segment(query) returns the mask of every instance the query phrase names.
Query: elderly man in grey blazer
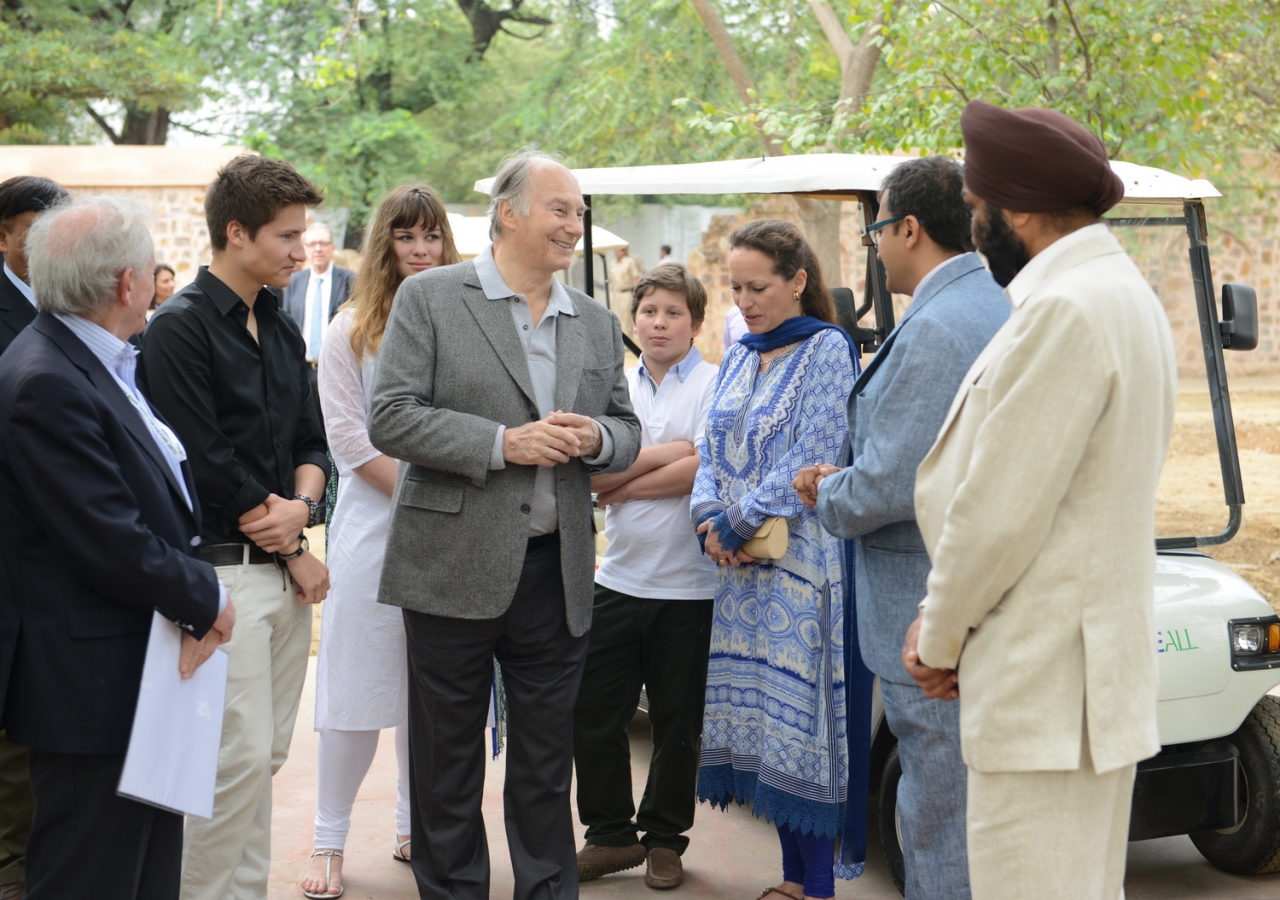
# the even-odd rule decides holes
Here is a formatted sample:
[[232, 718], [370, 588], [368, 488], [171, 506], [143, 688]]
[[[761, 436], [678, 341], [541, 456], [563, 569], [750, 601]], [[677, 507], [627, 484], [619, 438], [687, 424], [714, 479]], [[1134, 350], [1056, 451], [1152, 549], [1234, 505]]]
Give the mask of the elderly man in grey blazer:
[[570, 806], [573, 712], [586, 655], [593, 597], [594, 534], [589, 477], [627, 469], [638, 454], [641, 429], [628, 401], [620, 325], [612, 312], [553, 277], [568, 266], [583, 231], [584, 201], [573, 173], [545, 154], [525, 149], [506, 162], [495, 180], [490, 206], [492, 246], [473, 261], [429, 271], [405, 281], [398, 293], [380, 350], [369, 420], [374, 447], [401, 461], [379, 600], [403, 608], [410, 670], [412, 866], [422, 898], [489, 898], [489, 857], [481, 811], [484, 770], [483, 736], [496, 657], [502, 666], [510, 715], [504, 802], [516, 900], [570, 900], [579, 894]]
[[958, 705], [927, 697], [905, 668], [900, 655], [906, 633], [925, 594], [930, 562], [914, 513], [916, 470], [932, 445], [965, 372], [1009, 316], [1011, 306], [978, 257], [969, 251], [970, 211], [963, 199], [963, 170], [955, 160], [936, 156], [903, 163], [888, 176], [881, 190], [881, 216], [870, 230], [892, 292], [913, 295], [911, 307], [856, 383], [848, 401], [850, 467], [820, 466], [803, 470], [795, 483], [805, 501], [816, 505], [823, 528], [837, 536], [856, 539], [856, 601], [860, 648], [866, 664], [879, 676], [887, 723], [897, 739], [903, 774], [897, 788], [908, 900], [966, 900], [970, 895], [965, 835], [966, 769], [961, 756]]

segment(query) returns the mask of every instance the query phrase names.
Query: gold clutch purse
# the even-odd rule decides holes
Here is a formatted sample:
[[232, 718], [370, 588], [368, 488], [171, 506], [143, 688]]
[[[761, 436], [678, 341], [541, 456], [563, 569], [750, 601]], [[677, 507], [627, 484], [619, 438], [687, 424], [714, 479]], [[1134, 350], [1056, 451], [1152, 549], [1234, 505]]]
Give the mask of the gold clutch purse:
[[743, 552], [757, 559], [779, 559], [785, 556], [789, 540], [789, 529], [786, 518], [780, 517], [770, 517], [765, 520], [753, 537], [742, 548]]

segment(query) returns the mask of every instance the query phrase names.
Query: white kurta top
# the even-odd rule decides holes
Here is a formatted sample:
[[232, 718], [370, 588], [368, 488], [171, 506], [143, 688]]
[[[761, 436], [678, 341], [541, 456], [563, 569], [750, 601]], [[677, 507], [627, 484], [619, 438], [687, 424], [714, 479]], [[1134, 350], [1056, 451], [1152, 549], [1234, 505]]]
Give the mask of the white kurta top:
[[398, 726], [407, 717], [407, 662], [402, 610], [376, 602], [393, 501], [352, 471], [380, 455], [368, 439], [367, 416], [376, 358], [367, 353], [357, 360], [348, 340], [355, 314], [343, 309], [329, 324], [321, 352], [317, 381], [329, 446], [340, 479], [337, 501], [328, 536], [327, 562], [330, 572], [330, 590], [323, 609], [321, 641], [318, 654], [315, 729], [373, 730]]

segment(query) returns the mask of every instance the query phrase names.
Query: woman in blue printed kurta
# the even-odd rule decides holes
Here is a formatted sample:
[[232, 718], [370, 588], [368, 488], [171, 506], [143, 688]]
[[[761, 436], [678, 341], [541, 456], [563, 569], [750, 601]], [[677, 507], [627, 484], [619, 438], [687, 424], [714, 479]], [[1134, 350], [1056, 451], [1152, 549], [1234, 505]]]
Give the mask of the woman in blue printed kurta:
[[[847, 429], [845, 403], [859, 368], [850, 338], [834, 324], [834, 307], [812, 253], [797, 229], [787, 222], [751, 222], [731, 235], [730, 275], [734, 298], [751, 331], [725, 354], [704, 440], [690, 509], [706, 549], [721, 566], [712, 633], [698, 797], [721, 807], [736, 801], [777, 825], [783, 852], [783, 882], [769, 892], [796, 899], [834, 896], [834, 872], [850, 878], [860, 874], [864, 854], [866, 745], [857, 745], [854, 769], [862, 779], [861, 790], [851, 791], [846, 686], [845, 543], [823, 532], [813, 510], [803, 505], [791, 484], [800, 468], [839, 457]], [[786, 517], [790, 535], [785, 556], [775, 561], [753, 561], [741, 549], [768, 517]], [[869, 691], [869, 681], [855, 652], [856, 692]], [[862, 804], [856, 827], [846, 827], [846, 803]], [[846, 865], [832, 867], [838, 838], [847, 839], [841, 855]]]

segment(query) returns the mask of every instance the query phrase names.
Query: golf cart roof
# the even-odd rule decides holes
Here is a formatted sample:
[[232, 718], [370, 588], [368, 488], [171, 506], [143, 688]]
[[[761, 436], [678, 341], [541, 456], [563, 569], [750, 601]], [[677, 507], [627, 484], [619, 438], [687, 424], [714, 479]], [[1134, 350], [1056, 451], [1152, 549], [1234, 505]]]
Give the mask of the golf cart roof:
[[[878, 191], [886, 174], [913, 157], [860, 154], [808, 154], [699, 163], [573, 170], [585, 195], [738, 194], [763, 193], [783, 193], [820, 196], [835, 199], [856, 199], [857, 192]], [[1164, 170], [1122, 162], [1112, 162], [1112, 167], [1126, 185], [1126, 200], [1142, 202], [1174, 202], [1222, 196], [1210, 182], [1202, 179], [1191, 180]], [[490, 193], [494, 177], [475, 182], [477, 192]]]
[[[464, 260], [471, 259], [480, 254], [491, 242], [489, 235], [490, 222], [487, 216], [465, 216], [449, 212], [448, 217], [455, 244], [460, 256]], [[593, 252], [600, 253], [629, 246], [627, 240], [603, 228], [592, 225], [592, 242]], [[579, 255], [583, 252], [581, 244], [574, 252]]]

